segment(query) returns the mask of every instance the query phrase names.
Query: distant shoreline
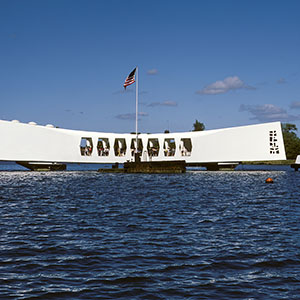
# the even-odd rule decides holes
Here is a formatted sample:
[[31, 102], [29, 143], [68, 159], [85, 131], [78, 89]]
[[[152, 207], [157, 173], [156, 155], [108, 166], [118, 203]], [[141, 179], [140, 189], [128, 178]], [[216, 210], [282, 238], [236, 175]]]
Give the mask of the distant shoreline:
[[244, 161], [240, 164], [245, 165], [290, 165], [294, 163], [296, 161], [294, 160], [280, 160], [276, 161]]

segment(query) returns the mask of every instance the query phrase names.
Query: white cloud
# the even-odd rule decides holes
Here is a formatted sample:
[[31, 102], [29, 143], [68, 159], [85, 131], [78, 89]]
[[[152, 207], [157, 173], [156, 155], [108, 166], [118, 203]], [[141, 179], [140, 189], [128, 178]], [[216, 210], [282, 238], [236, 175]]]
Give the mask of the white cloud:
[[177, 102], [173, 101], [165, 101], [163, 102], [154, 102], [147, 104], [148, 107], [163, 106], [176, 107], [178, 105]]
[[286, 83], [286, 79], [285, 78], [281, 78], [277, 80], [277, 84], [285, 84]]
[[147, 74], [150, 75], [154, 75], [158, 74], [158, 70], [156, 69], [151, 69], [147, 71]]
[[[136, 116], [136, 114], [134, 113], [129, 113], [125, 114], [120, 114], [116, 116], [115, 117], [115, 118], [123, 120], [135, 120]], [[144, 112], [139, 112], [138, 115], [140, 117], [144, 117], [148, 116], [148, 114]]]
[[250, 113], [253, 117], [251, 119], [260, 121], [261, 122], [281, 121], [285, 122], [287, 121], [291, 121], [300, 120], [300, 116], [299, 115], [297, 116], [288, 114], [286, 110], [282, 108], [276, 106], [272, 104], [256, 105], [246, 105], [242, 104], [239, 109], [242, 113], [242, 111], [246, 111]]
[[300, 109], [300, 101], [295, 101], [291, 103], [290, 108], [293, 109]]
[[228, 77], [223, 80], [220, 80], [208, 85], [201, 90], [200, 90], [195, 93], [199, 94], [210, 95], [223, 94], [231, 90], [246, 89], [256, 89], [246, 84], [237, 76], [231, 76], [233, 77]]

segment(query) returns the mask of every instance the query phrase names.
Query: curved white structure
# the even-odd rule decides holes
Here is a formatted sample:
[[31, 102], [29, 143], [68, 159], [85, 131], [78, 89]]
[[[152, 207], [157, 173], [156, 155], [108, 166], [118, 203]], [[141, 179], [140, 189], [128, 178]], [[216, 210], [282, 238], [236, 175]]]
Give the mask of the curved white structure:
[[[206, 163], [252, 161], [273, 160], [285, 160], [286, 158], [280, 122], [262, 124], [205, 131], [158, 134], [139, 134], [138, 149], [141, 154], [141, 161], [161, 161], [184, 160], [188, 163]], [[134, 134], [123, 134], [83, 131], [55, 128], [50, 125], [45, 126], [0, 120], [0, 161], [10, 161], [76, 163], [121, 163], [133, 160], [136, 143]]]

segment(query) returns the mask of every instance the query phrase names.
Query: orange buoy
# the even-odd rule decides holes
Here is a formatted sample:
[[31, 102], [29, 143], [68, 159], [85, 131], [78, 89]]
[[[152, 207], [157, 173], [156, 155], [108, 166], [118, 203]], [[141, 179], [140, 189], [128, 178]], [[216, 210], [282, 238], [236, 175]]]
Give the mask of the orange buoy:
[[274, 183], [273, 179], [269, 177], [270, 178], [267, 178], [265, 182], [268, 183]]

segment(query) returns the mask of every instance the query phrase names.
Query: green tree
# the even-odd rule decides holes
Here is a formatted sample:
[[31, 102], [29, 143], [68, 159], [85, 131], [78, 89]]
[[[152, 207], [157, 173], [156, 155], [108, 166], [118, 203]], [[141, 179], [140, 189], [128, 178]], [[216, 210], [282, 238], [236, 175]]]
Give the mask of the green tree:
[[202, 123], [197, 120], [196, 120], [194, 124], [193, 125], [194, 128], [193, 131], [203, 131], [205, 130], [205, 126], [204, 123]]
[[298, 130], [295, 124], [287, 123], [283, 123], [282, 126], [282, 130], [285, 147], [285, 148], [287, 159], [295, 159], [298, 154], [299, 156], [300, 152], [300, 139], [297, 137], [296, 132]]

